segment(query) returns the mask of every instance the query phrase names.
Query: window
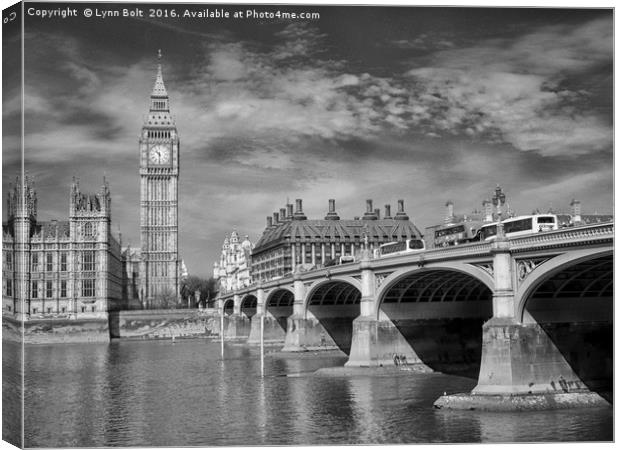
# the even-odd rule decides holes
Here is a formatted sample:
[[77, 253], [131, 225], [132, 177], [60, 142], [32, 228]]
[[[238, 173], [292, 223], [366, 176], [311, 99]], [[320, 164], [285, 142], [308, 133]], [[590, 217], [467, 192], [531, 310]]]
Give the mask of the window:
[[93, 224], [89, 222], [88, 222], [84, 224], [84, 235], [85, 237], [89, 237], [93, 235]]
[[46, 271], [50, 272], [53, 271], [53, 255], [50, 253], [49, 252], [46, 256]]
[[82, 270], [87, 271], [95, 271], [94, 251], [84, 251], [83, 254], [83, 263]]
[[66, 307], [62, 307], [61, 310], [62, 313], [66, 313]]
[[50, 314], [52, 313], [52, 308], [50, 307], [47, 308], [47, 313]]
[[67, 281], [65, 280], [61, 280], [60, 293], [60, 297], [66, 298], [67, 296]]
[[53, 294], [52, 283], [52, 281], [46, 281], [46, 298], [52, 298]]
[[94, 279], [84, 279], [86, 280], [82, 280], [82, 296], [87, 297], [94, 297], [95, 293]]
[[13, 257], [12, 252], [7, 252], [5, 255], [5, 261], [6, 265], [5, 266], [7, 270], [13, 270]]
[[94, 312], [96, 311], [96, 307], [94, 306], [93, 305], [91, 309], [93, 313]]
[[81, 312], [85, 312], [86, 311], [86, 307], [84, 306], [81, 307]]
[[31, 297], [34, 298], [38, 298], [38, 282], [36, 281], [32, 281], [31, 293]]
[[8, 296], [12, 296], [13, 294], [13, 280], [11, 279], [7, 279], [6, 282], [6, 295]]
[[31, 271], [34, 272], [38, 271], [39, 260], [39, 256], [38, 253], [32, 253], [31, 260]]
[[60, 256], [60, 271], [65, 272], [67, 271], [67, 253], [63, 252]]
[[38, 312], [38, 308], [33, 308], [32, 311], [33, 314], [37, 314]]

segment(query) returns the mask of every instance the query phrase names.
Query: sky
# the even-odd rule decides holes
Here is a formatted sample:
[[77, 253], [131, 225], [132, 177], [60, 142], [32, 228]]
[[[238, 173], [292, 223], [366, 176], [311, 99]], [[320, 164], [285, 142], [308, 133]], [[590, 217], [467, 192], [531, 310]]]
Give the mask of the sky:
[[[446, 201], [453, 201], [456, 213], [470, 213], [501, 184], [511, 208], [518, 214], [529, 214], [533, 209], [567, 211], [573, 198], [581, 201], [583, 213], [613, 213], [613, 17], [610, 9], [360, 7], [310, 6], [168, 5], [177, 12], [223, 9], [231, 14], [253, 8], [258, 11], [319, 12], [319, 19], [84, 18], [83, 8], [122, 10], [127, 4], [71, 4], [79, 13], [77, 18], [45, 18], [25, 16], [25, 167], [36, 183], [39, 220], [67, 219], [71, 178], [78, 177], [83, 191], [96, 192], [105, 176], [111, 189], [113, 229], [122, 231], [123, 245], [139, 246], [139, 202], [138, 139], [156, 74], [158, 49], [162, 50], [163, 74], [180, 137], [179, 224], [180, 253], [191, 275], [209, 276], [225, 237], [234, 229], [256, 242], [265, 228], [265, 218], [299, 197], [308, 218], [324, 218], [331, 197], [341, 218], [364, 215], [366, 199], [372, 199], [377, 209], [404, 199], [406, 212], [420, 229], [443, 222]], [[20, 170], [19, 120], [20, 104], [18, 76], [9, 74], [3, 80], [3, 193]], [[19, 39], [4, 35], [3, 64], [10, 62]], [[39, 5], [46, 9], [65, 7], [57, 3]], [[149, 4], [134, 4], [148, 15]]]

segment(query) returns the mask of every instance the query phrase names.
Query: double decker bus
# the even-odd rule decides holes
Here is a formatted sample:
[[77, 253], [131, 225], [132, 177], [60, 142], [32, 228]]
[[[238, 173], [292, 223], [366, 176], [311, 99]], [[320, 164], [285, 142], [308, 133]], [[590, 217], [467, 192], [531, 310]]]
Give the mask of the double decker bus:
[[376, 251], [375, 257], [379, 257], [392, 256], [403, 254], [421, 252], [426, 249], [424, 241], [421, 239], [406, 239], [408, 240], [387, 243], [380, 246]]
[[478, 233], [483, 223], [480, 221], [467, 221], [462, 223], [439, 226], [434, 232], [434, 238], [433, 243], [434, 247], [443, 247], [461, 244], [475, 241], [479, 239]]
[[[504, 233], [507, 237], [511, 237], [555, 230], [558, 230], [558, 219], [556, 215], [552, 214], [538, 214], [536, 215], [520, 216], [507, 219], [501, 222], [504, 229]], [[497, 233], [497, 226], [498, 222], [487, 224], [482, 226], [479, 233], [481, 241], [486, 241], [495, 240]]]

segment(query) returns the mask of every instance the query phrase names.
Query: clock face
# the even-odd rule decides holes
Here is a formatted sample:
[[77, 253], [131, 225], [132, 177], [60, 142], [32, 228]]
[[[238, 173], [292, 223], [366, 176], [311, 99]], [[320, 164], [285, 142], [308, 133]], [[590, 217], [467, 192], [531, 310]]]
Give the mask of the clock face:
[[170, 162], [170, 151], [168, 147], [163, 145], [156, 145], [150, 149], [149, 156], [149, 161], [154, 164], [166, 164]]

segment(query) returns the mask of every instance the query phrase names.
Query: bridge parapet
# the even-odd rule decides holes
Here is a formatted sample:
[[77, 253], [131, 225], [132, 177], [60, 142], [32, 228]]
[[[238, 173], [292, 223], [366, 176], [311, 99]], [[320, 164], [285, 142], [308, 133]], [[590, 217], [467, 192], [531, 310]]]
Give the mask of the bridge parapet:
[[605, 243], [613, 241], [614, 231], [614, 222], [606, 223], [558, 230], [510, 239], [510, 247], [511, 251], [518, 251], [538, 249], [540, 248], [573, 246], [596, 243]]

